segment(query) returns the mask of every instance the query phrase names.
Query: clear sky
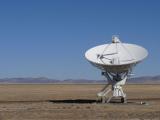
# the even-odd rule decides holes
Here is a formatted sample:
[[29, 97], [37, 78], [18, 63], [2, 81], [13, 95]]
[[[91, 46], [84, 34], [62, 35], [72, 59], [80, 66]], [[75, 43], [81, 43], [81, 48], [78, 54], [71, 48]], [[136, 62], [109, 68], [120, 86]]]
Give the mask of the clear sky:
[[84, 57], [84, 54], [86, 50], [94, 46], [110, 42], [112, 35], [119, 35], [122, 42], [125, 42], [138, 44], [149, 50], [149, 56], [145, 61], [138, 65], [134, 72], [137, 76], [148, 75], [155, 75], [160, 74], [160, 4], [159, 0], [0, 0], [0, 78], [9, 77], [46, 77], [60, 79], [64, 79], [71, 78], [76, 79], [80, 78], [93, 79], [100, 79], [104, 78], [100, 74], [100, 70], [93, 67], [88, 63]]

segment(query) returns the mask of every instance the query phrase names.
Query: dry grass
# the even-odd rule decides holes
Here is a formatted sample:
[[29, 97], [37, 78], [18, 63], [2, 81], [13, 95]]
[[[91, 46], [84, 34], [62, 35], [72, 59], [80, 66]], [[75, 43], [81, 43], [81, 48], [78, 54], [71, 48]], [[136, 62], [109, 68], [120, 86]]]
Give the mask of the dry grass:
[[[146, 119], [147, 120], [151, 119], [156, 120], [160, 120], [160, 85], [126, 85], [124, 89], [128, 95], [129, 103], [125, 104], [98, 104], [93, 101], [96, 100], [96, 93], [101, 89], [103, 85], [56, 85], [48, 84], [49, 85], [24, 84], [20, 85], [16, 84], [11, 85], [0, 85], [0, 120], [113, 120], [111, 119], [117, 120], [121, 119], [123, 120], [127, 119], [140, 120]], [[149, 105], [139, 105], [140, 101], [146, 101]]]

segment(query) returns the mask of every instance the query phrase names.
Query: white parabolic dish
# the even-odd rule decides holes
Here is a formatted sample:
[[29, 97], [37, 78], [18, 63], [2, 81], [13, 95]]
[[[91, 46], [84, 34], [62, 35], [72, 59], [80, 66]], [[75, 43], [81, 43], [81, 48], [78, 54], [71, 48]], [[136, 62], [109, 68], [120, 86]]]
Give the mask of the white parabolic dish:
[[126, 71], [131, 68], [135, 65], [140, 62], [145, 58], [147, 57], [148, 53], [146, 49], [140, 46], [134, 44], [122, 43], [119, 41], [111, 41], [113, 42], [109, 44], [105, 44], [94, 47], [88, 50], [85, 54], [86, 59], [95, 66], [103, 70], [110, 72], [122, 72]]

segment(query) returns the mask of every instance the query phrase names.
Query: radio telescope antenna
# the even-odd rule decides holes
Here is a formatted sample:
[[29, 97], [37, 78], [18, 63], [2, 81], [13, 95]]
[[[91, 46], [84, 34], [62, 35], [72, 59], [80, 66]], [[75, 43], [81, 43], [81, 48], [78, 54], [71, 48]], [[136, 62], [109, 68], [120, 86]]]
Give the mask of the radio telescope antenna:
[[[123, 103], [126, 102], [126, 95], [123, 91], [122, 86], [125, 85], [127, 79], [130, 75], [134, 66], [140, 62], [148, 56], [148, 53], [146, 49], [140, 46], [134, 44], [122, 43], [119, 38], [119, 37], [114, 35], [113, 37], [112, 35], [112, 42], [108, 44], [105, 44], [94, 47], [85, 52], [85, 56], [88, 61], [93, 65], [98, 68], [101, 69], [103, 75], [107, 78], [108, 82], [108, 83], [97, 95], [102, 101], [103, 103], [110, 102], [113, 97], [116, 98], [121, 98], [121, 102]], [[110, 84], [113, 87], [109, 88]], [[109, 95], [111, 92], [111, 96]]]

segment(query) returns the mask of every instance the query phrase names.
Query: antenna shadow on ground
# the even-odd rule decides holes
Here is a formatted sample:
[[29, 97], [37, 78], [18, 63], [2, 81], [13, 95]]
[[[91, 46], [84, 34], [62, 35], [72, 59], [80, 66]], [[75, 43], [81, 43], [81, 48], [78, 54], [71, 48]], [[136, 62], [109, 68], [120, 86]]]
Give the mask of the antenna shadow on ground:
[[82, 104], [88, 104], [97, 103], [97, 101], [93, 99], [66, 99], [62, 100], [49, 100], [49, 102], [56, 103], [69, 103], [67, 104], [71, 103]]

